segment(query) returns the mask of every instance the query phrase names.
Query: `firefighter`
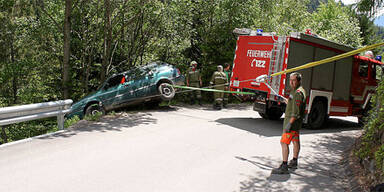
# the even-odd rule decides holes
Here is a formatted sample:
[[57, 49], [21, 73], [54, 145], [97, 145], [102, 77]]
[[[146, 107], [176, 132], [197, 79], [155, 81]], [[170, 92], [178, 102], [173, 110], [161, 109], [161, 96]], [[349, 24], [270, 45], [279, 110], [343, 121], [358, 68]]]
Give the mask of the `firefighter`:
[[[187, 86], [200, 88], [201, 87], [202, 87], [201, 73], [199, 69], [197, 69], [197, 63], [196, 61], [192, 61], [190, 64], [190, 68], [188, 72], [186, 80], [187, 82]], [[201, 105], [201, 98], [202, 98], [200, 90], [196, 90], [191, 92], [190, 99], [190, 104], [193, 105], [197, 99], [199, 105]]]
[[366, 57], [371, 58], [369, 59], [374, 59], [374, 56], [372, 51], [369, 50], [365, 52], [364, 55]]
[[[287, 105], [285, 112], [285, 117], [283, 127], [283, 133], [280, 142], [282, 149], [283, 162], [279, 167], [272, 170], [272, 174], [289, 174], [288, 168], [296, 169], [298, 164], [298, 158], [300, 147], [299, 132], [302, 126], [306, 102], [306, 95], [305, 91], [301, 85], [301, 74], [296, 72], [295, 72], [290, 75], [290, 81], [289, 81], [291, 89], [290, 95], [288, 99], [284, 98]], [[289, 148], [289, 144], [293, 141], [293, 158], [288, 165]]]
[[[212, 76], [210, 83], [216, 90], [220, 90], [224, 91], [227, 83], [228, 83], [228, 80], [225, 73], [223, 72], [223, 68], [220, 64], [219, 66], [218, 64], [217, 69]], [[213, 108], [221, 111], [224, 94], [223, 92], [214, 92], [214, 103]]]
[[[228, 91], [229, 91], [230, 74], [230, 65], [228, 63], [224, 63], [224, 72], [226, 75], [227, 81], [227, 85], [225, 86], [225, 90]], [[228, 103], [229, 99], [229, 93], [224, 93], [223, 103], [223, 107], [226, 108], [227, 108]]]

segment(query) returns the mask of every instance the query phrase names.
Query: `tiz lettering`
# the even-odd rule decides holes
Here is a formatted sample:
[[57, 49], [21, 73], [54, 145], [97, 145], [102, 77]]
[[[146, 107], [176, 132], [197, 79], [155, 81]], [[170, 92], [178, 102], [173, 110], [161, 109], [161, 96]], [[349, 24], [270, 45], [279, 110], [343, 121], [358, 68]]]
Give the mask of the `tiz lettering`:
[[[254, 67], [265, 68], [266, 61], [264, 60], [263, 59], [269, 59], [271, 56], [271, 51], [255, 50], [247, 50], [247, 57], [253, 58], [252, 62], [251, 63], [251, 67]], [[258, 58], [263, 60], [259, 60], [255, 58]]]
[[271, 56], [271, 51], [254, 50], [247, 50], [247, 57], [251, 57], [264, 58], [270, 58]]
[[266, 61], [264, 60], [259, 60], [253, 59], [253, 61], [251, 63], [251, 67], [254, 67], [265, 68], [265, 65]]

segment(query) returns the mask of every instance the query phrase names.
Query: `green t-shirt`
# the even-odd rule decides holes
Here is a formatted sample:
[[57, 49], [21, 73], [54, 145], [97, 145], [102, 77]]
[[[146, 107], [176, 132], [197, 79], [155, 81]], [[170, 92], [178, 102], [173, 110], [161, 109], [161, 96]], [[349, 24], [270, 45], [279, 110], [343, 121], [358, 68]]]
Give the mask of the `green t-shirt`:
[[230, 82], [230, 76], [231, 72], [229, 71], [225, 71], [224, 69], [224, 73], [225, 73], [227, 78], [227, 82]]
[[286, 106], [284, 123], [283, 127], [285, 127], [289, 122], [291, 117], [295, 117], [296, 119], [292, 125], [291, 128], [292, 131], [299, 131], [302, 126], [302, 124], [304, 116], [306, 103], [306, 95], [305, 91], [302, 86], [301, 86], [296, 89], [297, 90], [292, 90], [289, 97], [287, 106]]

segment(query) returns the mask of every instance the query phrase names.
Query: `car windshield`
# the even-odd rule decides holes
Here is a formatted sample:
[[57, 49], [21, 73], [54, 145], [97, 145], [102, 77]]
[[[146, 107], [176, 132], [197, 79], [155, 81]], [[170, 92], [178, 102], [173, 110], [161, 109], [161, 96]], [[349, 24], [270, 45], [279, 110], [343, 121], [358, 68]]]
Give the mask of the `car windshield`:
[[156, 70], [160, 67], [165, 65], [165, 63], [155, 62], [154, 62], [143, 66], [132, 69], [126, 72], [127, 76], [128, 79], [131, 80], [137, 78], [139, 78], [143, 76], [147, 75], [151, 72], [156, 72]]
[[113, 76], [106, 81], [107, 82], [101, 85], [103, 86], [100, 86], [104, 89], [107, 89], [113, 87], [114, 87], [120, 84], [122, 79], [124, 76], [123, 74], [119, 74], [115, 76]]
[[[142, 66], [136, 67], [125, 72], [124, 72], [126, 75], [127, 81], [133, 80], [133, 79], [141, 77], [150, 73], [148, 72], [155, 72], [159, 67], [167, 65], [165, 64], [167, 63], [159, 62], [152, 62]], [[121, 77], [122, 79], [123, 75], [122, 73], [120, 77], [112, 77], [109, 79], [108, 80], [108, 86], [106, 82], [102, 84], [96, 89], [98, 90], [104, 87], [105, 89], [118, 85], [121, 81]], [[112, 81], [112, 78], [116, 78], [118, 79], [113, 79]]]

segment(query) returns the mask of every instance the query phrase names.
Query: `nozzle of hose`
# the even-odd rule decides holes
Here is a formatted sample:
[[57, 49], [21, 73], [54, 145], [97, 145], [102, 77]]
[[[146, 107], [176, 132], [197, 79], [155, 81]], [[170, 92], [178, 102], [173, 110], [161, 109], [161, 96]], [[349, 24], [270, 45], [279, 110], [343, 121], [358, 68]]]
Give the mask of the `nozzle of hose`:
[[259, 76], [254, 80], [259, 83], [264, 82], [270, 77], [267, 75], [261, 75]]

